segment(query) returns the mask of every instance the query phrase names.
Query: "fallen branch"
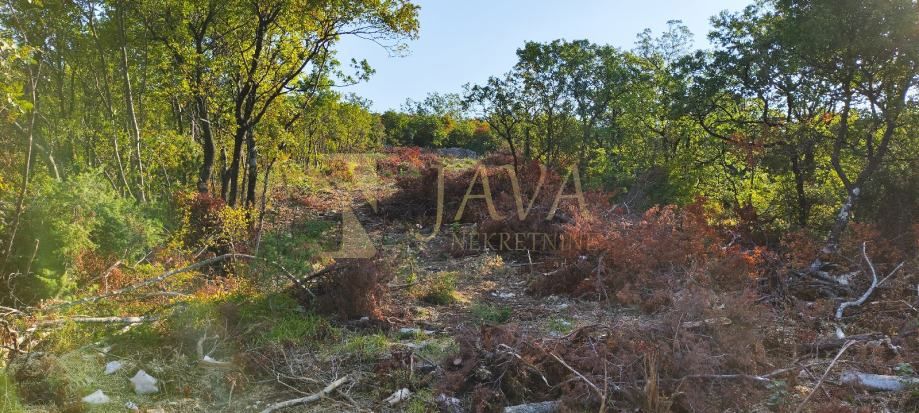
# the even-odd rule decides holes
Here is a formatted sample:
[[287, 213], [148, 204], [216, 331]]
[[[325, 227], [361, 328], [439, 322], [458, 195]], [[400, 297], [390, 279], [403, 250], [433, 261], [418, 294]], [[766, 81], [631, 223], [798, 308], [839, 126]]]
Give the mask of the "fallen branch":
[[822, 384], [838, 360], [842, 355], [852, 344], [856, 343], [856, 341], [848, 341], [842, 347], [835, 357], [832, 360], [830, 364], [825, 371], [815, 386], [804, 400], [800, 404], [795, 411], [795, 413], [800, 413], [804, 407], [810, 399], [816, 392], [816, 391]]
[[505, 407], [503, 411], [505, 413], [553, 413], [559, 411], [561, 404], [559, 401], [544, 401], [546, 402], [532, 403]]
[[[551, 356], [565, 367], [570, 371], [576, 375], [586, 383], [590, 387], [595, 391], [601, 399], [601, 412], [606, 405], [607, 395], [606, 391], [602, 391], [592, 382], [588, 379], [582, 374], [569, 365], [560, 357], [552, 353], [548, 353]], [[612, 386], [616, 392], [620, 391], [619, 387], [614, 384]]]
[[216, 335], [212, 337], [208, 337], [207, 330], [204, 334], [196, 343], [196, 349], [198, 356], [199, 364], [206, 366], [222, 368], [232, 367], [232, 363], [224, 361], [219, 361], [209, 357], [216, 347], [212, 348], [211, 352], [205, 353], [203, 347], [205, 341], [209, 338], [217, 339], [220, 337]]
[[263, 413], [270, 413], [282, 409], [298, 405], [307, 404], [319, 400], [335, 390], [343, 384], [351, 380], [350, 376], [347, 375], [334, 381], [318, 392], [308, 396], [284, 401], [273, 404], [260, 412]]
[[7, 313], [1, 315], [4, 315], [2, 316], [13, 314], [24, 314], [20, 310], [13, 308], [4, 306], [0, 306], [0, 311], [3, 311]]
[[176, 275], [191, 271], [219, 262], [234, 258], [244, 258], [251, 257], [241, 254], [234, 254], [230, 253], [208, 259], [179, 269], [168, 271], [158, 276], [105, 294], [57, 304], [49, 307], [48, 309], [54, 309], [88, 303], [92, 303], [107, 298], [131, 292], [141, 288], [161, 282]]
[[823, 361], [819, 361], [803, 366], [796, 366], [780, 369], [761, 375], [739, 374], [699, 374], [683, 376], [681, 379], [670, 379], [675, 381], [677, 380], [681, 381], [685, 379], [700, 379], [723, 380], [727, 380], [740, 379], [749, 380], [761, 383], [768, 383], [773, 381], [773, 377], [793, 371], [819, 364], [825, 363]]
[[45, 309], [57, 309], [87, 303], [93, 303], [103, 299], [132, 292], [141, 288], [156, 284], [174, 276], [214, 264], [226, 260], [235, 258], [261, 261], [269, 264], [281, 270], [284, 275], [298, 287], [309, 292], [309, 290], [292, 274], [279, 264], [275, 262], [254, 256], [245, 254], [229, 253], [192, 264], [182, 268], [168, 271], [160, 275], [126, 287], [103, 294], [63, 303], [59, 303], [48, 307]]
[[867, 341], [883, 339], [884, 335], [881, 333], [867, 333], [865, 334], [854, 335], [844, 338], [828, 338], [811, 343], [802, 343], [797, 346], [799, 352], [826, 352], [831, 350], [835, 350], [839, 348], [849, 341]]
[[[861, 297], [854, 301], [843, 302], [837, 309], [835, 316], [837, 322], [836, 331], [837, 338], [846, 338], [841, 326], [837, 323], [840, 323], [846, 308], [861, 305], [865, 302], [880, 284], [878, 278], [876, 270], [872, 262], [866, 252], [866, 242], [863, 242], [862, 247], [862, 254], [869, 267], [872, 277], [872, 282], [870, 286]], [[889, 275], [884, 278], [885, 281], [897, 272], [902, 267], [904, 263], [900, 263]]]
[[848, 385], [853, 385], [875, 391], [900, 391], [910, 386], [919, 385], [919, 378], [872, 374], [853, 371], [847, 371], [840, 376], [841, 382]]

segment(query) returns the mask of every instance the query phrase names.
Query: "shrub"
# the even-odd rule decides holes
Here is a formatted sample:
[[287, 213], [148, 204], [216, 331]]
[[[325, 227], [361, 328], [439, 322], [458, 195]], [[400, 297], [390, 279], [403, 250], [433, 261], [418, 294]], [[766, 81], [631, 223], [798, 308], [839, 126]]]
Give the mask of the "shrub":
[[557, 252], [556, 258], [560, 266], [548, 276], [538, 279], [531, 287], [531, 291], [543, 295], [566, 293], [571, 295], [610, 298], [627, 305], [640, 305], [644, 310], [653, 311], [669, 304], [673, 292], [692, 282], [719, 291], [737, 291], [751, 287], [759, 274], [759, 264], [766, 261], [767, 253], [759, 249], [746, 250], [736, 246], [722, 247], [729, 242], [717, 228], [710, 225], [699, 203], [681, 209], [673, 206], [651, 208], [639, 219], [623, 216], [594, 214], [577, 216], [573, 223], [567, 226], [564, 233], [570, 247]]
[[491, 323], [502, 324], [507, 322], [510, 318], [512, 314], [512, 309], [508, 306], [496, 306], [480, 303], [478, 303], [472, 306], [471, 311], [474, 318], [481, 323]]
[[387, 148], [384, 152], [385, 156], [377, 161], [377, 172], [384, 176], [393, 176], [416, 175], [421, 171], [432, 167], [440, 163], [438, 156], [432, 152], [424, 151], [418, 147], [395, 147]]
[[325, 174], [335, 182], [342, 182], [349, 183], [354, 181], [354, 165], [343, 159], [335, 158], [329, 161], [323, 168]]
[[394, 277], [394, 273], [388, 263], [367, 259], [342, 259], [337, 261], [336, 267], [321, 279], [315, 293], [315, 298], [305, 296], [304, 299], [315, 305], [320, 312], [327, 314], [336, 314], [346, 319], [365, 317], [378, 320], [383, 317], [387, 295], [387, 284]]
[[39, 187], [22, 216], [22, 224], [15, 241], [13, 263], [19, 272], [30, 270], [31, 274], [17, 277], [14, 282], [14, 294], [21, 300], [28, 303], [65, 293], [72, 287], [71, 279], [74, 272], [80, 272], [80, 258], [90, 253], [99, 257], [110, 265], [117, 259], [132, 261], [139, 259], [160, 242], [162, 235], [162, 224], [147, 217], [143, 210], [131, 200], [121, 196], [95, 173], [85, 173], [73, 177], [65, 182], [43, 182]]
[[441, 272], [436, 274], [422, 284], [417, 294], [421, 300], [427, 303], [435, 305], [444, 305], [453, 303], [457, 300], [456, 293], [456, 285], [457, 277], [456, 273], [450, 272]]
[[184, 243], [186, 247], [195, 250], [206, 248], [218, 254], [233, 252], [245, 252], [252, 225], [252, 220], [255, 215], [252, 211], [242, 207], [228, 207], [223, 200], [208, 193], [185, 193], [179, 195], [179, 205], [183, 211], [184, 225], [181, 231], [184, 236]]

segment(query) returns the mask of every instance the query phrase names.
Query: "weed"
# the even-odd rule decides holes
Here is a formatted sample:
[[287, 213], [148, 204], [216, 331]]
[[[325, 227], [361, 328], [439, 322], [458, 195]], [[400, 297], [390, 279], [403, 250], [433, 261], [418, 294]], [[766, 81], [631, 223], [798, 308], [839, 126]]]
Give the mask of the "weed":
[[451, 354], [454, 354], [459, 351], [459, 347], [456, 341], [451, 337], [442, 337], [426, 340], [421, 347], [417, 350], [419, 354], [428, 359], [434, 361], [441, 360]]
[[550, 319], [548, 323], [548, 327], [549, 331], [559, 334], [566, 334], [573, 330], [574, 326], [573, 322], [567, 319], [558, 317], [555, 317]]
[[894, 372], [899, 376], [903, 376], [910, 377], [916, 374], [912, 366], [908, 363], [898, 363], [894, 368]]
[[502, 324], [508, 321], [512, 314], [512, 309], [508, 306], [495, 306], [481, 303], [477, 303], [471, 307], [471, 312], [474, 318], [480, 323], [489, 323]]
[[263, 345], [271, 343], [301, 343], [307, 340], [322, 341], [336, 338], [341, 335], [340, 330], [333, 326], [330, 321], [317, 314], [310, 313], [303, 309], [295, 299], [285, 294], [274, 293], [264, 295], [253, 300], [241, 300], [241, 296], [234, 300], [238, 331], [251, 331], [246, 339], [256, 345]]
[[7, 375], [6, 371], [2, 371], [0, 374], [0, 412], [19, 412], [24, 410], [14, 385]]
[[378, 359], [389, 347], [389, 343], [387, 337], [381, 334], [374, 334], [370, 335], [356, 335], [346, 338], [344, 342], [339, 347], [337, 352], [347, 356], [355, 358], [360, 361]]
[[773, 380], [768, 383], [766, 387], [769, 392], [769, 395], [766, 401], [766, 404], [771, 407], [776, 408], [780, 407], [786, 403], [790, 393], [788, 390], [787, 382], [780, 380]]
[[262, 242], [261, 251], [263, 257], [271, 261], [277, 262], [288, 270], [297, 273], [307, 273], [312, 271], [311, 262], [318, 252], [335, 246], [329, 245], [322, 241], [333, 237], [324, 237], [335, 226], [333, 222], [321, 220], [309, 220], [294, 226], [290, 231], [271, 232], [265, 235]]
[[275, 319], [269, 330], [255, 339], [256, 344], [262, 344], [266, 342], [277, 343], [301, 343], [308, 339], [315, 340], [322, 340], [339, 334], [327, 319], [315, 314], [309, 314], [303, 315], [296, 312], [291, 315], [285, 315]]
[[422, 285], [420, 289], [419, 296], [422, 301], [434, 305], [444, 305], [453, 303], [457, 301], [456, 290], [457, 274], [453, 272], [440, 272], [435, 274]]
[[434, 397], [432, 391], [428, 389], [424, 389], [417, 392], [411, 396], [405, 408], [407, 413], [428, 413], [438, 411], [436, 404], [434, 402]]

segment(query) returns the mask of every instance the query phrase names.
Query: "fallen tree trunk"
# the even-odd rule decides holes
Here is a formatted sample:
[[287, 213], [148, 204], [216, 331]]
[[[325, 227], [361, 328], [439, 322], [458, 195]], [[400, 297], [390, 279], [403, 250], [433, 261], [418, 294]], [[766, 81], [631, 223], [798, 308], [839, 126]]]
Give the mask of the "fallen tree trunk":
[[842, 383], [855, 386], [874, 391], [900, 391], [912, 386], [919, 385], [919, 378], [915, 377], [905, 377], [865, 373], [854, 371], [846, 371], [840, 377]]
[[841, 324], [845, 309], [849, 307], [861, 306], [865, 302], [881, 283], [892, 277], [905, 263], [901, 263], [882, 280], [879, 281], [876, 270], [866, 251], [866, 242], [862, 242], [862, 254], [864, 259], [868, 265], [872, 276], [872, 281], [869, 287], [857, 300], [844, 302], [838, 306], [835, 317], [837, 323], [836, 330], [837, 339], [844, 339], [845, 337]]
[[532, 403], [505, 407], [503, 411], [505, 413], [553, 413], [559, 411], [561, 403], [558, 401], [545, 401], [547, 402]]

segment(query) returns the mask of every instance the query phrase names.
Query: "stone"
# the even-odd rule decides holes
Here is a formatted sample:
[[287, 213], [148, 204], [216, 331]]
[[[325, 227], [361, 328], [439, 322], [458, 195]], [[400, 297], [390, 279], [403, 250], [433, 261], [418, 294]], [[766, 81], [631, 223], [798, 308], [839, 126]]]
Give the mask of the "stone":
[[130, 380], [134, 387], [135, 393], [139, 395], [149, 394], [158, 392], [159, 390], [156, 384], [158, 380], [148, 374], [143, 370], [139, 370]]
[[108, 403], [111, 399], [101, 391], [103, 390], [98, 390], [86, 396], [81, 399], [85, 403], [96, 405]]
[[123, 363], [119, 361], [115, 360], [117, 361], [112, 361], [106, 364], [105, 367], [104, 374], [109, 375], [113, 374], [119, 370], [123, 367]]

